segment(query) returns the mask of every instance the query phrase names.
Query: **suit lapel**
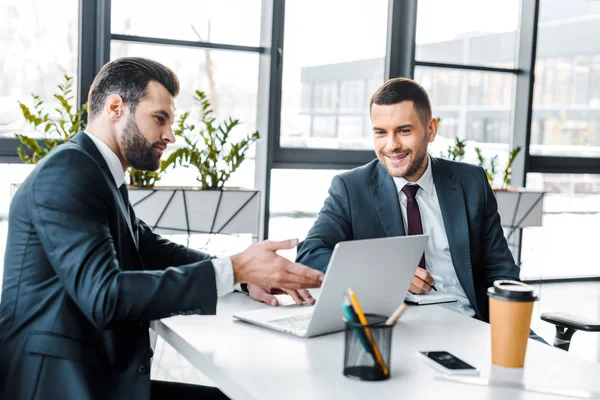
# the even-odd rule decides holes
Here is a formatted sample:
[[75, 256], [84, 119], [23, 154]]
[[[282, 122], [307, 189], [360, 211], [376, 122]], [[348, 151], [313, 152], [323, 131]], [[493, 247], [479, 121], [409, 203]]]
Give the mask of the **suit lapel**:
[[441, 210], [450, 249], [452, 261], [458, 278], [467, 296], [474, 307], [477, 307], [470, 255], [470, 244], [465, 202], [462, 188], [453, 177], [452, 169], [439, 165], [443, 162], [432, 157], [432, 173]]
[[93, 157], [103, 170], [105, 177], [110, 182], [109, 187], [110, 187], [119, 209], [122, 218], [125, 222], [132, 240], [137, 250], [138, 244], [134, 232], [128, 210], [130, 205], [126, 205], [118, 189], [108, 166], [104, 158], [101, 154], [93, 141], [85, 133], [80, 132], [70, 140], [79, 145], [89, 154]]
[[369, 187], [371, 192], [375, 208], [378, 216], [386, 234], [389, 237], [406, 235], [400, 208], [399, 200], [395, 185], [393, 180], [382, 165], [378, 163], [372, 176], [373, 181]]

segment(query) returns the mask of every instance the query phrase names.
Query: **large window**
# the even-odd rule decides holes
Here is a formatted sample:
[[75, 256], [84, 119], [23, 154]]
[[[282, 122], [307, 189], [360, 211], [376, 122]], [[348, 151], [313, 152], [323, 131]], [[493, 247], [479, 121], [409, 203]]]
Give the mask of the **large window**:
[[599, 272], [598, 263], [598, 239], [600, 235], [600, 175], [543, 174], [531, 173], [527, 175], [528, 188], [546, 191], [544, 202], [543, 226], [527, 228], [523, 230], [522, 265], [521, 279], [529, 279], [567, 278], [577, 276], [597, 276]]
[[[203, 91], [209, 96], [218, 122], [230, 118], [239, 118], [240, 124], [232, 131], [231, 140], [238, 140], [257, 129], [257, 95], [259, 54], [252, 52], [243, 52], [204, 48], [194, 48], [170, 45], [145, 44], [128, 41], [111, 41], [111, 58], [130, 56], [147, 57], [163, 63], [176, 73], [180, 81], [181, 91], [175, 101], [177, 115], [190, 111], [190, 122], [197, 124], [201, 109], [194, 99], [196, 89]], [[247, 159], [227, 183], [227, 187], [254, 187], [254, 147], [247, 153]], [[167, 172], [157, 185], [174, 186], [196, 186], [197, 170], [178, 168]], [[261, 133], [266, 137], [266, 132]]]
[[[600, 215], [600, 177], [598, 168], [600, 155], [600, 47], [597, 40], [592, 39], [600, 34], [600, 3], [590, 0], [561, 1], [557, 0], [541, 0], [540, 5], [531, 131], [531, 168], [527, 177], [527, 187], [546, 191], [544, 207], [543, 227], [524, 229], [522, 246], [523, 274], [530, 279], [566, 278], [598, 276], [600, 270], [593, 261], [596, 257], [596, 246], [594, 240], [600, 233], [597, 228]], [[566, 174], [572, 171], [578, 174]]]
[[351, 6], [344, 0], [286, 1], [285, 22], [280, 145], [286, 147], [352, 149], [371, 149], [368, 102], [370, 95], [384, 82], [388, 1], [379, 0], [368, 2], [353, 2]]
[[600, 157], [600, 41], [595, 39], [600, 36], [600, 2], [589, 0], [560, 1], [552, 0], [542, 0], [540, 6], [540, 19], [538, 27], [538, 36], [530, 154], [534, 155], [584, 157]]
[[[270, 205], [269, 238], [276, 240], [281, 240], [293, 238], [304, 239], [312, 226], [327, 196], [333, 177], [344, 171], [338, 170], [290, 170], [274, 169], [272, 175]], [[286, 251], [282, 253], [291, 259], [295, 258], [296, 249]]]
[[451, 1], [437, 0], [419, 0], [418, 5], [416, 59], [420, 61], [456, 64], [489, 66], [511, 68], [516, 64], [517, 37], [516, 33], [518, 29], [520, 0], [494, 0], [490, 1], [470, 0], [455, 0]]
[[[462, 0], [450, 3], [438, 0], [424, 0], [418, 2], [414, 77], [428, 92], [432, 105], [433, 116], [441, 119], [436, 140], [429, 146], [430, 154], [445, 157], [449, 147], [454, 146], [457, 139], [467, 142], [463, 162], [479, 163], [476, 148], [486, 160], [484, 166], [489, 167], [492, 159], [496, 157], [498, 168], [506, 163], [513, 138], [516, 77], [516, 54], [521, 0], [480, 2], [475, 0]], [[499, 173], [494, 182], [501, 186]]]
[[17, 189], [19, 184], [24, 181], [34, 167], [32, 165], [18, 164], [0, 164], [0, 295], [1, 293], [2, 280], [4, 265], [4, 256], [8, 225], [8, 215], [11, 199]]
[[217, 50], [122, 42], [113, 41], [111, 47], [111, 58], [130, 56], [147, 57], [162, 63], [172, 69], [177, 74], [182, 89], [175, 101], [176, 107], [181, 112], [188, 111], [197, 116], [200, 108], [194, 100], [195, 90], [202, 90], [208, 95], [218, 120], [230, 117], [239, 118], [242, 123], [238, 128], [245, 131], [251, 131], [256, 130], [256, 117], [258, 74], [258, 54]]
[[160, 0], [112, 0], [111, 27], [112, 33], [170, 39], [219, 43], [253, 46], [258, 46], [260, 40], [261, 0], [171, 0], [167, 2]]
[[[3, 0], [0, 4], [0, 65], [0, 140], [11, 136], [17, 132], [31, 131], [30, 127], [25, 123], [19, 107], [19, 101], [31, 106], [31, 92], [39, 95], [47, 104], [47, 110], [51, 112], [57, 105], [52, 97], [65, 74], [75, 78], [77, 74], [78, 28], [78, 0], [57, 0], [52, 2], [44, 0]], [[76, 98], [76, 80], [72, 96]], [[61, 10], [58, 15], [56, 10]]]
[[477, 162], [475, 148], [480, 148], [484, 156], [489, 159], [497, 154], [500, 165], [507, 160], [509, 147], [512, 136], [512, 124], [515, 78], [514, 74], [457, 70], [442, 68], [421, 67], [417, 66], [415, 70], [415, 78], [429, 93], [434, 117], [441, 118], [436, 139], [430, 146], [430, 153], [435, 156], [445, 155], [447, 148], [453, 144], [456, 138], [467, 141], [465, 161]]

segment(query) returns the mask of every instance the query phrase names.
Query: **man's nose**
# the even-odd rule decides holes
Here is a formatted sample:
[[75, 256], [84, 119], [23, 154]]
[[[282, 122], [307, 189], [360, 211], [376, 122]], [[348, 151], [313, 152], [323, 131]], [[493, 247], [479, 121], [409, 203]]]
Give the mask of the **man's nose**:
[[172, 127], [169, 126], [163, 133], [162, 138], [163, 141], [169, 143], [173, 143], [175, 142], [175, 138]]
[[397, 149], [402, 147], [401, 140], [393, 133], [387, 135], [386, 149], [389, 151]]

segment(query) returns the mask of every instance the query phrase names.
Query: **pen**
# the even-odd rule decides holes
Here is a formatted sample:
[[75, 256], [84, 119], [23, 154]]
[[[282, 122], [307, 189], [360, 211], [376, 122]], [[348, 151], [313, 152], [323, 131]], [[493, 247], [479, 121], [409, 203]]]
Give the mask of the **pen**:
[[394, 325], [407, 308], [407, 307], [406, 303], [402, 302], [399, 306], [386, 321], [386, 325]]
[[[358, 318], [354, 313], [351, 306], [349, 299], [345, 295], [344, 302], [342, 302], [342, 308], [347, 319], [351, 322], [355, 323], [359, 323]], [[372, 348], [368, 345], [368, 339], [364, 336], [364, 332], [360, 329], [356, 327], [352, 327], [354, 332], [364, 349], [369, 354], [375, 359]]]
[[431, 287], [433, 290], [437, 292], [437, 290], [435, 286], [434, 285], [430, 285], [428, 282], [424, 281], [427, 285]]
[[[388, 369], [382, 357], [379, 349], [370, 329], [365, 326], [364, 330], [370, 342], [371, 342], [374, 354], [375, 354], [376, 360], [382, 370], [383, 374], [387, 376], [389, 373]], [[348, 291], [355, 311], [362, 325], [368, 325], [368, 321], [363, 312], [358, 301], [356, 296], [350, 287]]]

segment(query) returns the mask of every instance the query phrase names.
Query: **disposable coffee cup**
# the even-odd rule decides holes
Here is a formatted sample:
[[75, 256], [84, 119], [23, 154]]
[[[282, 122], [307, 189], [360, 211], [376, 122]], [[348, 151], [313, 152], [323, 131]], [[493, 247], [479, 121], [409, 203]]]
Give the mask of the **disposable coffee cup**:
[[503, 367], [516, 368], [523, 368], [528, 340], [530, 329], [530, 324], [534, 301], [538, 300], [533, 287], [518, 281], [500, 280], [494, 282], [492, 287], [488, 288], [492, 347], [492, 364]]

